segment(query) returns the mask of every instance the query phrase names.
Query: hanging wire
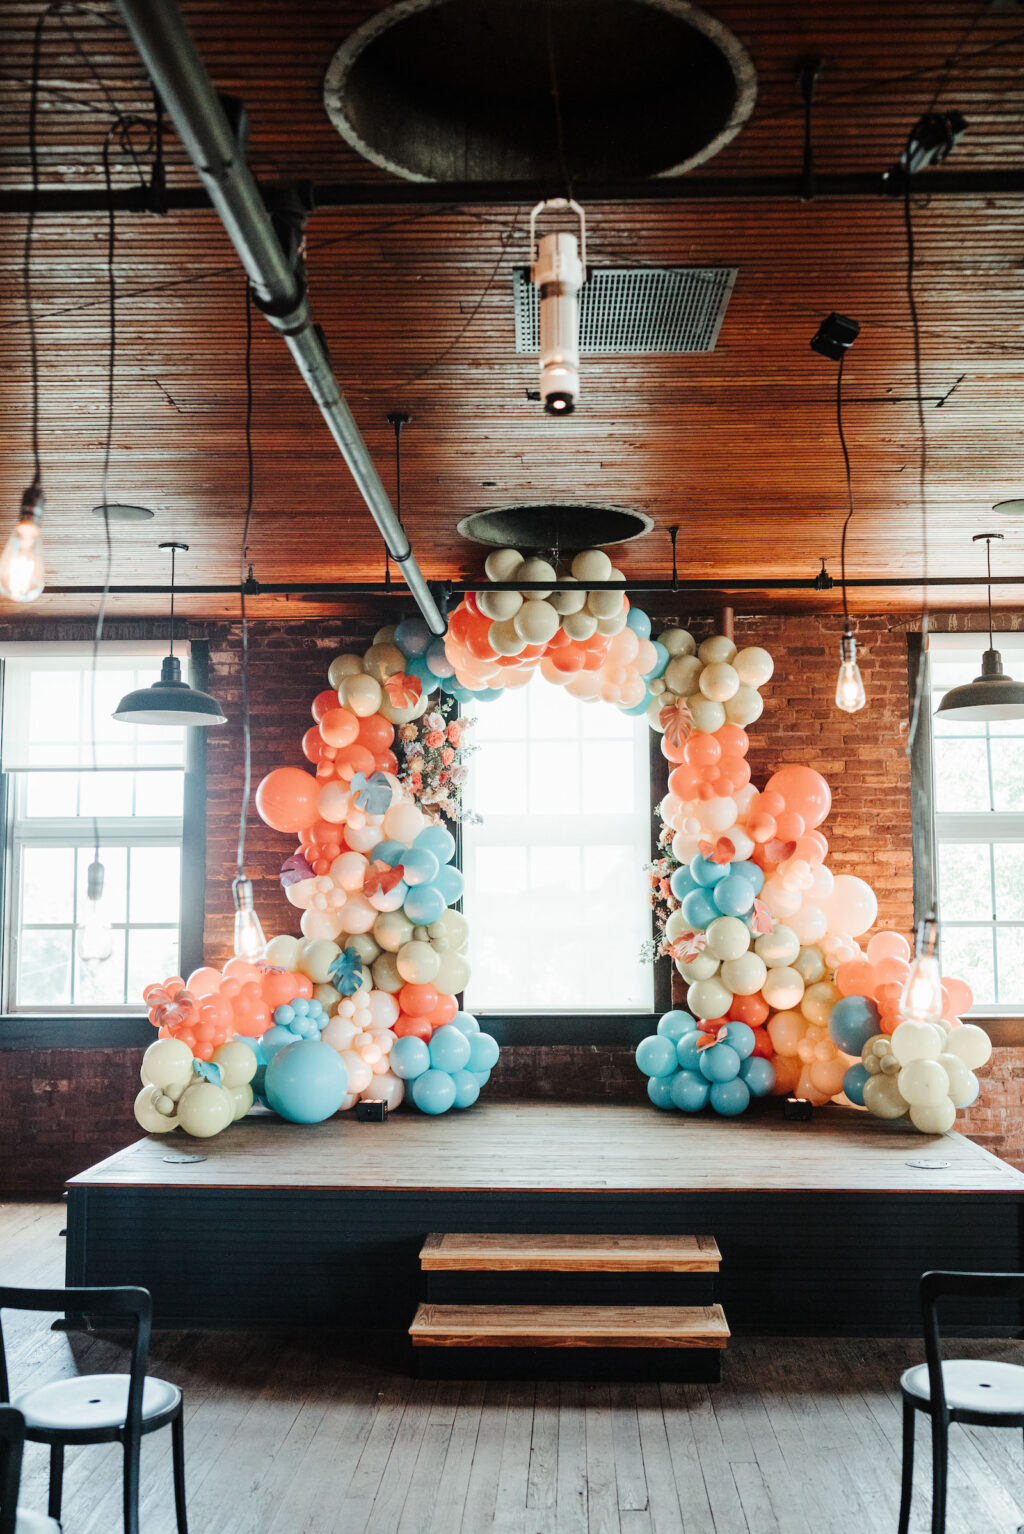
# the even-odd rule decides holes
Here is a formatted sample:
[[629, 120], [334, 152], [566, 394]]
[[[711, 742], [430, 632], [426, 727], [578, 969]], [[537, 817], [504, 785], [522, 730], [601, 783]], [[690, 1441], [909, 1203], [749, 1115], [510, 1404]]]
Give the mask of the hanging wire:
[[252, 344], [253, 336], [251, 290], [247, 278], [245, 284], [245, 345], [244, 362], [246, 387], [245, 442], [247, 462], [247, 499], [240, 554], [241, 666], [240, 670], [243, 746], [243, 789], [239, 820], [237, 851], [237, 881], [245, 881], [244, 863], [247, 823], [251, 792], [251, 730], [249, 688], [249, 640], [246, 595], [246, 571], [248, 559], [248, 547], [254, 499], [254, 461], [252, 439], [253, 395]]
[[842, 528], [840, 558], [842, 595], [845, 631], [850, 633], [850, 620], [847, 597], [846, 574], [846, 546], [848, 529], [854, 514], [854, 503], [850, 459], [845, 436], [842, 413], [842, 392], [843, 370], [846, 353], [845, 348], [840, 354], [837, 371], [836, 396], [836, 416], [838, 433], [844, 461], [847, 493], [848, 509]]
[[909, 757], [913, 750], [920, 722], [923, 695], [927, 684], [928, 666], [929, 605], [928, 590], [929, 563], [927, 497], [927, 467], [928, 447], [927, 430], [924, 412], [920, 326], [914, 289], [915, 255], [912, 196], [913, 174], [911, 168], [910, 145], [913, 128], [906, 144], [906, 167], [904, 179], [903, 212], [906, 246], [906, 266], [905, 283], [913, 343], [915, 398], [919, 440], [918, 469], [918, 495], [920, 519], [920, 533], [924, 579], [921, 609], [921, 645], [906, 753]]
[[44, 27], [53, 7], [48, 5], [39, 15], [34, 28], [29, 106], [28, 138], [31, 178], [31, 197], [25, 232], [22, 262], [22, 277], [28, 333], [31, 387], [31, 434], [34, 472], [32, 490], [41, 488], [41, 462], [39, 444], [39, 390], [37, 341], [31, 277], [31, 260], [39, 187], [38, 140], [38, 105], [41, 63], [41, 50]]
[[553, 32], [551, 0], [547, 0], [545, 7], [545, 24], [546, 46], [550, 91], [553, 104], [557, 154], [560, 172], [566, 188], [566, 195], [570, 201], [574, 199], [573, 181], [568, 166], [565, 144], [561, 97]]

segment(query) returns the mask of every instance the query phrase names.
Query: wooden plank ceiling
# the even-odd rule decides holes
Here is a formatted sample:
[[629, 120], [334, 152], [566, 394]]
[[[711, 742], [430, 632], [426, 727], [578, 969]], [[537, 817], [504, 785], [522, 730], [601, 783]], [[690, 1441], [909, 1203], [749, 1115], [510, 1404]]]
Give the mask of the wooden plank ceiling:
[[[846, 365], [846, 416], [858, 509], [848, 545], [851, 577], [914, 577], [924, 569], [917, 484], [918, 444], [901, 202], [850, 200], [606, 204], [587, 208], [593, 263], [733, 265], [740, 271], [715, 353], [701, 356], [584, 358], [580, 407], [569, 420], [549, 419], [525, 396], [536, 384], [536, 362], [514, 352], [511, 269], [527, 260], [527, 206], [320, 210], [308, 225], [308, 259], [313, 310], [326, 329], [340, 383], [389, 489], [393, 483], [393, 437], [384, 414], [402, 408], [414, 417], [403, 443], [403, 510], [416, 555], [429, 579], [480, 575], [482, 551], [457, 539], [454, 523], [470, 511], [518, 498], [601, 499], [644, 509], [656, 530], [614, 555], [629, 576], [665, 578], [671, 571], [668, 526], [679, 524], [679, 574], [695, 579], [807, 578], [823, 556], [836, 576], [845, 491], [834, 417], [835, 366], [807, 346], [822, 316], [837, 308], [863, 326]], [[115, 529], [114, 582], [160, 582], [168, 574], [159, 541], [184, 540], [183, 582], [236, 580], [245, 499], [242, 269], [212, 211], [158, 217], [126, 213], [117, 218], [117, 396], [110, 499], [151, 506], [153, 522]], [[758, 102], [747, 128], [697, 175], [796, 174], [804, 129], [794, 74], [801, 56], [821, 55], [815, 133], [818, 171], [879, 171], [896, 161], [911, 123], [933, 103], [962, 110], [970, 127], [954, 158], [958, 170], [1022, 166], [1024, 7], [955, 0], [822, 6], [819, 0], [715, 0], [710, 9], [746, 44], [759, 76]], [[970, 534], [994, 524], [1007, 535], [996, 568], [1024, 576], [1024, 519], [992, 518], [992, 503], [1024, 494], [1019, 444], [1024, 410], [1024, 198], [923, 198], [914, 210], [928, 444], [928, 569], [935, 575], [981, 570]], [[32, 264], [41, 356], [42, 432], [50, 583], [91, 584], [103, 579], [102, 527], [89, 511], [100, 499], [107, 350], [104, 216], [39, 216]], [[251, 120], [250, 162], [261, 177], [389, 181], [342, 142], [321, 106], [322, 77], [336, 45], [380, 6], [319, 0], [185, 0], [184, 11], [216, 86], [246, 100]], [[257, 578], [268, 581], [380, 580], [382, 542], [283, 346], [256, 316], [256, 504], [250, 549]], [[102, 188], [101, 150], [110, 110], [57, 19], [48, 22], [41, 57], [40, 156], [42, 185]], [[24, 218], [0, 219], [4, 531], [31, 476], [27, 337], [20, 271]], [[28, 185], [27, 123], [32, 31], [41, 6], [36, 1], [5, 6], [0, 39], [0, 159], [5, 187]], [[82, 14], [71, 24], [112, 97], [126, 110], [152, 111], [142, 68], [120, 30]], [[853, 594], [860, 610], [913, 609], [921, 592], [897, 588]], [[47, 595], [31, 612], [51, 616], [91, 611], [93, 599]], [[836, 605], [836, 598], [777, 594], [743, 605]], [[159, 598], [120, 597], [111, 610], [124, 616], [162, 610]], [[981, 587], [932, 594], [932, 606], [976, 606]], [[168, 144], [170, 185], [195, 179], [174, 139]], [[189, 599], [194, 614], [232, 612], [231, 598]], [[311, 606], [262, 600], [258, 612], [310, 616]], [[135, 171], [117, 148], [115, 183], [129, 186]], [[996, 598], [1011, 607], [1019, 593], [1005, 586]]]

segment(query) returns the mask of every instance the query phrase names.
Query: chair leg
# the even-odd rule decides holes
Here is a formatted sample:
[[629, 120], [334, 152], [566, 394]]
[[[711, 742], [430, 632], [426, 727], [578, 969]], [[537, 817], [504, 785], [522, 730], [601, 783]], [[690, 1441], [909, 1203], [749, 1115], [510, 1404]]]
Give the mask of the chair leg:
[[913, 1476], [916, 1418], [917, 1412], [910, 1402], [904, 1397], [903, 1404], [902, 1472], [898, 1534], [908, 1534], [913, 1484]]
[[172, 1456], [175, 1504], [178, 1534], [188, 1534], [186, 1499], [183, 1413], [180, 1407], [171, 1424], [172, 1434]]
[[933, 1413], [932, 1420], [932, 1453], [933, 1457], [932, 1474], [933, 1483], [932, 1534], [945, 1534], [948, 1455], [948, 1423]]
[[59, 1521], [61, 1513], [62, 1499], [62, 1487], [64, 1460], [64, 1446], [60, 1444], [52, 1444], [50, 1451], [48, 1510], [49, 1517]]
[[139, 1534], [139, 1498], [141, 1442], [138, 1438], [127, 1437], [124, 1442], [124, 1473], [123, 1490], [124, 1534]]

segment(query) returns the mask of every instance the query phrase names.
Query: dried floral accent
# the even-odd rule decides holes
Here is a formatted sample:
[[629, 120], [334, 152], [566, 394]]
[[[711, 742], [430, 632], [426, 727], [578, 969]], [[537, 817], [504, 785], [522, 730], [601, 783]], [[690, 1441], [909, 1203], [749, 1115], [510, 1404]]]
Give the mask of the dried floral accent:
[[680, 700], [676, 705], [662, 708], [659, 713], [659, 725], [666, 739], [672, 747], [680, 748], [684, 745], [692, 732], [694, 723], [691, 711], [686, 703]]
[[765, 903], [760, 898], [755, 898], [750, 921], [752, 931], [757, 935], [765, 935], [770, 934], [773, 928], [772, 917]]
[[736, 850], [734, 842], [726, 836], [719, 836], [715, 842], [701, 840], [698, 845], [700, 852], [705, 859], [720, 865], [730, 864], [736, 858]]
[[401, 727], [396, 733], [396, 749], [400, 764], [399, 777], [404, 787], [417, 801], [420, 807], [436, 820], [442, 818], [455, 822], [480, 819], [466, 813], [461, 803], [462, 790], [467, 775], [464, 760], [476, 747], [465, 744], [466, 735], [473, 725], [473, 719], [451, 717], [456, 706], [454, 699], [443, 696], [440, 702], [417, 721]]
[[411, 708], [418, 704], [422, 696], [422, 682], [415, 676], [399, 673], [387, 678], [383, 685], [393, 708]]
[[668, 946], [668, 953], [675, 960], [685, 963], [693, 963], [706, 948], [707, 940], [707, 935], [705, 931], [690, 930], [680, 935], [675, 943]]

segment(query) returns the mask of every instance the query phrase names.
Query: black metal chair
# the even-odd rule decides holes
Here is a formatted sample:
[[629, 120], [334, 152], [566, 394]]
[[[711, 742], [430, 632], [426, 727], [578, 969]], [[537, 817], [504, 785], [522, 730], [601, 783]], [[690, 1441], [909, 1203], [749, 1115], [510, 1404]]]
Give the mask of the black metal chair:
[[25, 1422], [22, 1414], [11, 1406], [0, 1405], [0, 1534], [60, 1534], [60, 1525], [49, 1517], [18, 1507], [21, 1468], [25, 1435]]
[[128, 1324], [133, 1330], [130, 1373], [85, 1375], [54, 1381], [10, 1396], [0, 1313], [0, 1398], [9, 1399], [25, 1419], [24, 1439], [50, 1446], [49, 1517], [58, 1521], [61, 1513], [64, 1450], [69, 1445], [121, 1442], [124, 1450], [123, 1506], [125, 1534], [139, 1534], [139, 1470], [142, 1437], [169, 1424], [172, 1432], [173, 1477], [178, 1534], [187, 1534], [182, 1393], [174, 1384], [146, 1375], [152, 1319], [152, 1298], [145, 1289], [130, 1287], [42, 1290], [0, 1287], [0, 1308], [45, 1312], [68, 1312], [94, 1320]]
[[971, 1359], [943, 1360], [938, 1317], [938, 1303], [950, 1297], [986, 1300], [1024, 1300], [1024, 1274], [998, 1274], [933, 1271], [923, 1274], [920, 1287], [926, 1361], [903, 1372], [900, 1383], [903, 1399], [903, 1457], [899, 1534], [908, 1534], [912, 1492], [916, 1412], [924, 1412], [931, 1417], [933, 1493], [931, 1534], [945, 1534], [949, 1425], [954, 1422], [988, 1426], [1024, 1428], [1024, 1365]]

